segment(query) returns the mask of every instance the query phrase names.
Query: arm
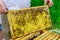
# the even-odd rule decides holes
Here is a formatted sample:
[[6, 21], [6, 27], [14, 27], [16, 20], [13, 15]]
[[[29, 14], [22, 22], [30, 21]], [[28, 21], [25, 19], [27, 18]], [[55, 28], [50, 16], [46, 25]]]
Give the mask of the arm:
[[4, 4], [3, 0], [0, 0], [0, 14], [6, 13], [7, 11], [7, 9], [5, 3]]
[[44, 0], [44, 4], [47, 5], [47, 2], [49, 7], [51, 7], [53, 4], [53, 0]]

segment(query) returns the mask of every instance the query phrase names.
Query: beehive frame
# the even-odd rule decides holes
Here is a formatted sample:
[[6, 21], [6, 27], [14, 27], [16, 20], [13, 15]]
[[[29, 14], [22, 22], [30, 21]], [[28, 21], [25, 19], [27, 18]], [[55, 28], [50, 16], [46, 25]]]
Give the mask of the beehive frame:
[[[19, 37], [32, 33], [32, 32], [35, 32], [40, 30], [48, 28], [48, 27], [51, 27], [51, 20], [50, 20], [50, 14], [49, 14], [48, 6], [31, 7], [31, 8], [21, 9], [21, 10], [9, 10], [7, 15], [5, 14], [2, 15], [2, 25], [4, 27], [6, 26], [7, 27], [6, 30], [8, 30], [7, 32], [4, 33], [7, 33], [8, 35], [10, 34], [8, 34], [10, 32], [11, 33], [12, 39]], [[22, 25], [24, 29], [24, 22], [23, 21], [25, 20], [26, 23], [26, 20], [24, 18], [26, 18], [27, 20], [30, 20], [30, 21], [27, 22], [27, 24], [30, 23], [28, 26], [29, 29], [31, 30], [33, 28], [34, 30], [29, 32], [29, 33], [28, 30], [27, 31], [28, 33], [25, 33], [21, 35], [20, 34], [16, 36], [14, 33], [14, 29], [20, 28], [17, 26], [18, 23], [14, 23], [14, 21], [17, 22], [16, 20], [19, 20], [20, 22], [19, 22], [20, 24], [19, 25], [22, 28], [21, 26]], [[36, 23], [35, 26], [32, 27], [31, 25], [33, 25], [33, 23]], [[15, 31], [17, 31], [16, 34], [17, 32], [21, 32], [22, 33], [21, 31], [19, 31], [20, 29]], [[22, 17], [24, 20], [22, 21], [22, 19], [18, 19]], [[38, 25], [38, 24], [42, 26], [39, 26], [37, 27], [36, 24]], [[37, 23], [35, 21], [40, 21]], [[44, 21], [44, 18], [45, 18], [45, 21]], [[43, 22], [46, 22], [43, 24]], [[20, 17], [18, 18], [18, 16]], [[30, 19], [32, 19], [31, 21]], [[22, 21], [22, 23], [20, 23]], [[15, 26], [17, 26], [16, 28]], [[29, 28], [29, 26], [31, 27]], [[35, 19], [34, 19], [35, 16]], [[25, 32], [26, 30], [24, 31]], [[26, 15], [24, 16], [24, 15]], [[36, 15], [34, 16], [34, 15]], [[33, 16], [31, 17], [31, 16]], [[43, 17], [45, 17], [43, 18]], [[33, 22], [31, 23], [31, 22]], [[39, 22], [41, 22], [39, 23]], [[14, 25], [16, 25], [14, 26]], [[11, 29], [9, 30], [9, 29]], [[7, 32], [9, 32], [7, 33]], [[33, 18], [32, 18], [33, 17]], [[16, 18], [17, 18], [17, 19]], [[37, 18], [37, 19], [36, 18]], [[36, 19], [36, 20], [35, 20]], [[40, 20], [39, 20], [40, 19]], [[42, 20], [43, 19], [43, 20]], [[34, 20], [34, 21], [33, 21]], [[41, 20], [41, 21], [40, 20]], [[30, 25], [31, 24], [31, 25]], [[15, 27], [15, 28], [14, 27]], [[35, 27], [36, 27], [36, 28]], [[5, 28], [4, 28], [5, 29]], [[31, 29], [30, 29], [31, 28]]]

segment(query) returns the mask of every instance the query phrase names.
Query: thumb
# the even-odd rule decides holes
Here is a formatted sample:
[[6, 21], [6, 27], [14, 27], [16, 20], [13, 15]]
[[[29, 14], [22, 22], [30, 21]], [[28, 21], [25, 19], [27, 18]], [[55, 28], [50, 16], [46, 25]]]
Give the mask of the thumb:
[[1, 3], [1, 8], [6, 12], [7, 12], [7, 8], [5, 4], [6, 3]]
[[44, 5], [47, 5], [48, 0], [44, 0]]

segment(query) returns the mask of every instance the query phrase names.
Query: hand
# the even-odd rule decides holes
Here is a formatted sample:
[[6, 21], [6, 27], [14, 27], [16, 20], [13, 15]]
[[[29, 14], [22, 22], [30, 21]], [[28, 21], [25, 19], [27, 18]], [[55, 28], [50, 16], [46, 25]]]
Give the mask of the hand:
[[0, 0], [0, 14], [6, 13], [7, 12], [7, 8], [5, 4], [2, 0]]
[[50, 8], [53, 4], [53, 1], [51, 0], [44, 0], [44, 5], [47, 5], [47, 3]]

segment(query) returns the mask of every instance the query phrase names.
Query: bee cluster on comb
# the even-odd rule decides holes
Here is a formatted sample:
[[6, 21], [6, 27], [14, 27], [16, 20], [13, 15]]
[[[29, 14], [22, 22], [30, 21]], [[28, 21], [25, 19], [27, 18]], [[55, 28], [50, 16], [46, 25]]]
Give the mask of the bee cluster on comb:
[[49, 11], [47, 6], [38, 6], [40, 7], [35, 7], [29, 8], [18, 10], [9, 10], [7, 16], [9, 23], [10, 27], [11, 35], [13, 39], [24, 36], [37, 31], [48, 28], [49, 27], [51, 27], [51, 23]]

